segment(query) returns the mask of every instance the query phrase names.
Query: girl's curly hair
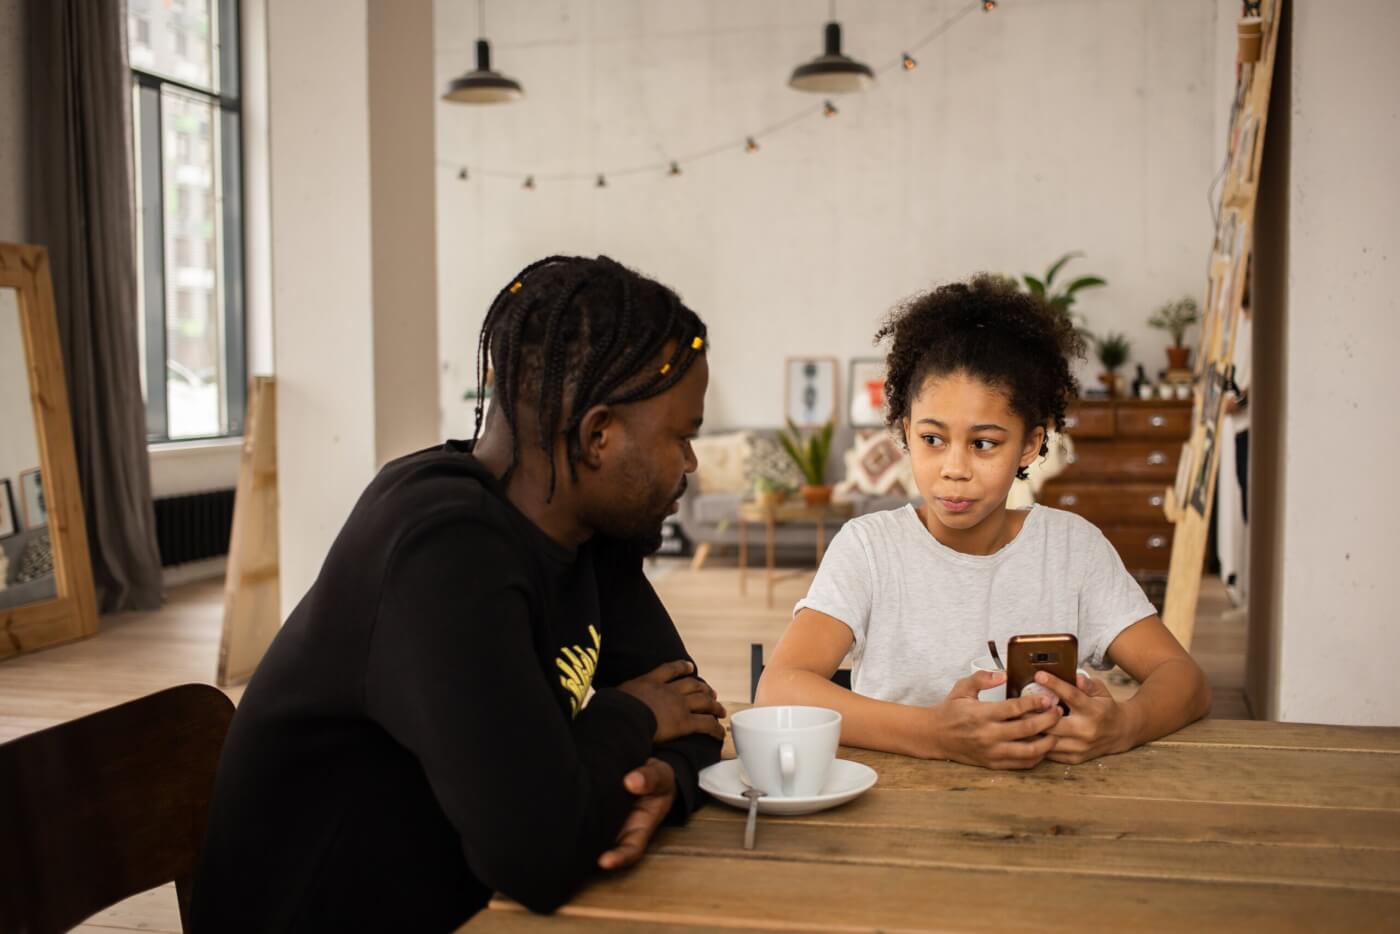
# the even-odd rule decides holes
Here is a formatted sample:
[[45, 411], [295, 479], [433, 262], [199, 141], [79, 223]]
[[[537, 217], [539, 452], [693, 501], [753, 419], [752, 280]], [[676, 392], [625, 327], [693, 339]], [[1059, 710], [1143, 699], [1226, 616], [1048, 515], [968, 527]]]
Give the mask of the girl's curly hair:
[[[886, 360], [886, 426], [900, 435], [907, 451], [908, 439], [903, 436], [903, 419], [910, 415], [912, 402], [928, 378], [964, 373], [1006, 393], [1011, 410], [1022, 417], [1029, 432], [1037, 426], [1062, 430], [1067, 404], [1077, 394], [1079, 386], [1071, 371], [1070, 359], [1083, 356], [1084, 344], [1068, 315], [1027, 294], [1019, 293], [1007, 279], [981, 273], [967, 282], [950, 284], [909, 298], [893, 310], [874, 338], [877, 344], [891, 338]], [[1018, 467], [1017, 476], [1025, 480], [1026, 471]], [[1048, 454], [1048, 444], [1042, 443], [1041, 456]]]

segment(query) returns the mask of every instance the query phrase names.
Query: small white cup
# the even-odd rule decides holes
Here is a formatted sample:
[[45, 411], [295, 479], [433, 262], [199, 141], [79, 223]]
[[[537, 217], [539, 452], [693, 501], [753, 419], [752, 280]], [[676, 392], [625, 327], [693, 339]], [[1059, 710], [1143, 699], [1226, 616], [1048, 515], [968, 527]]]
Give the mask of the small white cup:
[[752, 786], [772, 797], [812, 797], [820, 794], [839, 744], [842, 717], [839, 712], [825, 708], [800, 706], [752, 707], [735, 713], [729, 718], [736, 749]]

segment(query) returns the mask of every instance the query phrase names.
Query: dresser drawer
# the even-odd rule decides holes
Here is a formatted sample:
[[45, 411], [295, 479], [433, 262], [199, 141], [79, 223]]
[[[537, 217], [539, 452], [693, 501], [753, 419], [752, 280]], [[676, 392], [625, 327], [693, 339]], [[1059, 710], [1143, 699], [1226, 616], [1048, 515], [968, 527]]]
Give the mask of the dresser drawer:
[[1166, 484], [1174, 481], [1181, 448], [1180, 441], [1165, 440], [1161, 443], [1142, 441], [1105, 441], [1077, 442], [1069, 464], [1059, 478], [1063, 482], [1090, 480], [1137, 481], [1161, 481]]
[[1117, 436], [1126, 439], [1166, 439], [1180, 442], [1186, 440], [1190, 435], [1192, 410], [1184, 406], [1122, 406], [1116, 409], [1115, 418]]
[[1065, 483], [1054, 481], [1042, 488], [1038, 501], [1044, 505], [1076, 513], [1100, 526], [1116, 523], [1136, 523], [1152, 524], [1163, 522], [1164, 486], [1155, 484], [1125, 483], [1121, 484]]
[[1075, 439], [1086, 438], [1109, 438], [1113, 436], [1115, 429], [1113, 408], [1108, 405], [1089, 405], [1079, 404], [1068, 407], [1065, 418], [1065, 432]]
[[1173, 526], [1169, 523], [1147, 525], [1101, 525], [1101, 530], [1118, 552], [1129, 572], [1161, 572], [1169, 569], [1171, 559]]

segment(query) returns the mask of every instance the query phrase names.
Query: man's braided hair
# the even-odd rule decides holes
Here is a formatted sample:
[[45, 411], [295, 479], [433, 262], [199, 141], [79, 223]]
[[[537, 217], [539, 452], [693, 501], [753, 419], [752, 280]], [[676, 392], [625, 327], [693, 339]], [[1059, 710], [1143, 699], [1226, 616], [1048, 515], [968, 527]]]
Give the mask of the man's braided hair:
[[[875, 336], [876, 343], [891, 339], [887, 359], [887, 427], [902, 435], [902, 420], [910, 415], [912, 403], [928, 378], [964, 373], [1006, 393], [1011, 410], [1022, 417], [1029, 432], [1038, 426], [1063, 430], [1066, 407], [1079, 391], [1069, 360], [1083, 355], [1083, 340], [1068, 315], [1027, 294], [1020, 293], [999, 277], [979, 275], [964, 283], [951, 284], [911, 297], [895, 309]], [[1048, 454], [1048, 444], [1042, 443], [1040, 456]], [[1026, 470], [1018, 467], [1017, 476], [1025, 480]]]
[[[503, 480], [508, 480], [519, 460], [518, 402], [532, 402], [538, 411], [538, 443], [550, 459], [550, 500], [556, 488], [555, 438], [566, 435], [570, 476], [577, 480], [576, 466], [582, 455], [576, 430], [589, 409], [600, 404], [621, 405], [656, 397], [678, 383], [706, 348], [706, 326], [672, 290], [605, 257], [552, 256], [529, 265], [509, 281], [494, 298], [481, 329], [478, 346], [475, 438], [482, 429], [487, 360], [494, 371], [494, 397], [512, 432], [512, 458]], [[670, 341], [675, 349], [659, 367], [654, 363]]]

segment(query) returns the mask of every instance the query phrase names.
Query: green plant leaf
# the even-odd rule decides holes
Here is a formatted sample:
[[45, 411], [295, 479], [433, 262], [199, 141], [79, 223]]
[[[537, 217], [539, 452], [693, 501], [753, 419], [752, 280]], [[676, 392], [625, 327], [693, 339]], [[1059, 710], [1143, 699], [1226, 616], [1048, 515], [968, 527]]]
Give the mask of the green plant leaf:
[[1043, 300], [1045, 297], [1045, 285], [1037, 278], [1026, 273], [1023, 277], [1030, 295]]
[[1082, 251], [1073, 251], [1065, 254], [1048, 269], [1045, 278], [1045, 284], [1048, 288], [1053, 281], [1055, 276], [1060, 270], [1070, 259], [1083, 256]]
[[804, 454], [798, 446], [799, 441], [780, 430], [777, 436], [781, 446], [805, 477], [806, 473]]
[[1068, 295], [1072, 295], [1076, 292], [1084, 288], [1103, 286], [1107, 284], [1103, 278], [1091, 275], [1078, 278], [1074, 280], [1065, 288], [1064, 293]]

